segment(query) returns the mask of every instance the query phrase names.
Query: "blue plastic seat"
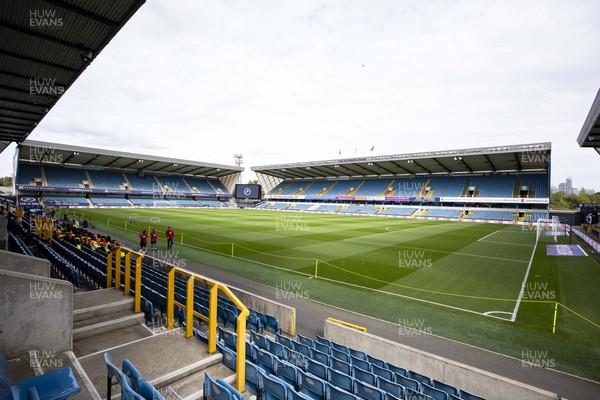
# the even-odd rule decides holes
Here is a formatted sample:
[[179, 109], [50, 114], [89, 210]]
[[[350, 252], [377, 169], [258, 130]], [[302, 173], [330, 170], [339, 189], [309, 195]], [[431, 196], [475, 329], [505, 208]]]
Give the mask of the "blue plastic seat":
[[307, 364], [306, 371], [326, 381], [328, 381], [329, 377], [329, 367], [319, 362], [312, 359], [307, 359]]
[[345, 346], [337, 343], [335, 342], [331, 342], [331, 347], [337, 350], [345, 353], [350, 354], [349, 348]]
[[267, 338], [267, 340], [268, 350], [277, 357], [283, 359], [287, 359], [289, 356], [289, 349], [282, 344]]
[[359, 359], [361, 359], [367, 361], [368, 361], [368, 357], [366, 353], [362, 351], [357, 350], [352, 348], [349, 348], [350, 355]]
[[347, 353], [340, 351], [332, 347], [331, 350], [331, 356], [339, 360], [349, 363], [351, 362], [350, 358], [352, 357]]
[[128, 359], [124, 359], [122, 365], [122, 371], [125, 376], [128, 377], [132, 388], [135, 392], [139, 392], [144, 381], [141, 374], [133, 365]]
[[301, 383], [300, 378], [300, 369], [296, 366], [286, 361], [280, 361], [278, 367], [279, 378], [294, 387], [295, 390], [300, 390]]
[[313, 349], [312, 351], [313, 355], [313, 359], [325, 365], [329, 366], [330, 364], [330, 359], [331, 357], [329, 355], [317, 350]]
[[314, 341], [310, 338], [304, 336], [300, 334], [297, 334], [297, 340], [299, 343], [304, 344], [312, 348], [314, 347]]
[[277, 332], [275, 336], [276, 338], [276, 342], [277, 342], [289, 348], [293, 349], [293, 347], [292, 340], [278, 333]]
[[417, 392], [420, 392], [420, 383], [417, 381], [413, 379], [396, 374], [396, 383], [397, 383], [405, 387], [405, 388], [413, 390]]
[[246, 343], [245, 341], [246, 351], [246, 358], [247, 360], [252, 362], [256, 362], [256, 355], [257, 347], [252, 343], [247, 341]]
[[354, 380], [351, 376], [340, 371], [334, 369], [330, 369], [330, 377], [329, 382], [334, 385], [351, 393], [353, 392], [354, 388]]
[[344, 373], [348, 375], [351, 375], [352, 367], [349, 363], [339, 360], [335, 358], [331, 358], [330, 361], [330, 367], [336, 370]]
[[5, 399], [8, 400], [26, 400], [30, 399], [55, 400], [63, 400], [76, 395], [80, 392], [80, 388], [70, 367], [57, 370], [52, 371], [39, 376], [21, 381], [10, 386], [10, 388]]
[[362, 369], [356, 366], [353, 366], [352, 374], [355, 379], [373, 386], [377, 386], [377, 376], [372, 373], [368, 371]]
[[408, 376], [408, 372], [406, 369], [396, 366], [392, 364], [388, 363], [387, 368], [388, 369], [396, 374], [403, 376]]
[[272, 354], [265, 350], [258, 349], [256, 353], [256, 357], [257, 365], [269, 374], [277, 374], [278, 363], [276, 359]]
[[301, 392], [293, 391], [295, 390], [291, 390], [289, 391], [288, 392], [288, 396], [289, 394], [288, 400], [312, 400], [311, 397], [308, 396]]
[[331, 384], [327, 384], [327, 400], [362, 400], [350, 392], [349, 392], [341, 388], [335, 386]]
[[394, 381], [395, 378], [395, 374], [391, 371], [389, 369], [383, 368], [372, 363], [371, 368], [371, 372], [379, 377], [383, 378], [389, 381]]
[[387, 368], [387, 364], [386, 362], [382, 360], [369, 355], [367, 355], [368, 361], [372, 364], [377, 365], [383, 368]]
[[363, 399], [370, 400], [387, 400], [386, 392], [371, 385], [362, 382], [356, 379], [354, 383], [355, 384], [354, 393], [358, 396]]
[[245, 376], [246, 390], [255, 395], [259, 398], [259, 388], [263, 388], [262, 387], [261, 375], [259, 373], [262, 369], [255, 364], [247, 360], [245, 364], [246, 365], [245, 370]]
[[441, 390], [433, 388], [433, 387], [426, 384], [422, 384], [421, 386], [422, 390], [422, 393], [431, 397], [432, 399], [437, 400], [448, 400], [449, 397], [447, 393]]
[[295, 341], [292, 341], [293, 345], [293, 349], [297, 352], [298, 352], [308, 357], [312, 357], [312, 350], [309, 346], [299, 343]]
[[288, 387], [286, 383], [272, 375], [268, 375], [262, 371], [258, 371], [261, 377], [262, 385], [262, 400], [287, 400], [288, 396]]
[[268, 346], [267, 339], [266, 337], [255, 332], [251, 331], [250, 334], [250, 338], [253, 343], [260, 348], [266, 350], [268, 350]]
[[[111, 400], [112, 394], [112, 386], [117, 385], [117, 384], [121, 385], [121, 398], [136, 398], [131, 392], [135, 393], [131, 387], [131, 383], [128, 377], [118, 368], [117, 368], [108, 352], [104, 353], [104, 358], [107, 369], [107, 399]], [[114, 377], [115, 381], [112, 381]]]
[[409, 370], [408, 373], [408, 377], [417, 381], [423, 384], [428, 384], [426, 385], [432, 386], [432, 380], [428, 377], [424, 375], [411, 370]]
[[222, 355], [223, 356], [222, 361], [223, 364], [233, 371], [237, 370], [236, 369], [236, 359], [237, 357], [235, 352], [218, 342], [217, 343], [217, 348]]
[[315, 350], [317, 350], [329, 355], [331, 354], [331, 346], [321, 343], [317, 341], [313, 341], [313, 346], [311, 347]]
[[303, 392], [310, 397], [318, 400], [325, 399], [326, 395], [326, 382], [311, 373], [307, 373], [300, 371], [301, 383], [301, 387]]
[[148, 382], [144, 381], [141, 386], [139, 393], [145, 400], [165, 400], [161, 393], [156, 389]]
[[234, 399], [233, 395], [229, 391], [228, 389], [219, 384], [214, 380], [212, 378], [208, 372], [205, 372], [204, 391], [204, 398], [214, 400], [230, 400]]
[[320, 343], [324, 344], [330, 347], [332, 346], [331, 341], [318, 335], [316, 335], [316, 341]]
[[351, 365], [358, 367], [364, 370], [369, 371], [371, 370], [371, 364], [367, 361], [351, 356], [349, 361]]
[[378, 380], [378, 387], [387, 393], [397, 398], [403, 398], [406, 392], [405, 388], [401, 385], [381, 377]]
[[226, 346], [234, 351], [236, 351], [237, 347], [237, 336], [235, 333], [227, 331], [221, 327], [219, 325], [218, 330], [218, 338], [225, 343]]
[[439, 390], [441, 390], [445, 392], [450, 396], [450, 395], [459, 396], [459, 392], [458, 389], [453, 386], [450, 385], [440, 381], [438, 381], [434, 379], [433, 382], [433, 387]]
[[217, 384], [218, 384], [225, 388], [230, 392], [232, 396], [231, 399], [234, 400], [244, 400], [242, 393], [241, 393], [236, 389], [228, 383], [222, 379], [219, 378], [216, 380]]

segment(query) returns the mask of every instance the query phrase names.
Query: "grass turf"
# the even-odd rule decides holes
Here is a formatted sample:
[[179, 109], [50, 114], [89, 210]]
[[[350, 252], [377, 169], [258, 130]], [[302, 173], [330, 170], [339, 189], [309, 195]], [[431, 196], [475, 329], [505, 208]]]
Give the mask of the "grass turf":
[[[546, 360], [536, 360], [554, 368], [599, 381], [600, 373], [595, 366], [600, 360], [599, 325], [600, 311], [595, 305], [595, 290], [600, 282], [600, 267], [591, 257], [554, 257], [546, 255], [546, 244], [552, 243], [543, 235], [535, 251], [515, 323], [510, 322], [535, 245], [535, 230], [516, 226], [315, 214], [222, 209], [96, 209], [85, 211], [85, 217], [108, 233], [135, 241], [139, 232], [152, 226], [160, 232], [159, 247], [165, 248], [164, 232], [169, 225], [176, 230], [177, 256], [217, 268], [281, 289], [293, 290], [310, 298], [403, 325], [410, 325], [411, 329], [399, 329], [399, 334], [419, 334], [425, 331], [520, 358], [537, 351], [545, 351]], [[557, 308], [556, 334], [552, 332], [556, 302]], [[131, 214], [137, 214], [136, 224], [129, 223]], [[158, 216], [161, 222], [149, 222]]]

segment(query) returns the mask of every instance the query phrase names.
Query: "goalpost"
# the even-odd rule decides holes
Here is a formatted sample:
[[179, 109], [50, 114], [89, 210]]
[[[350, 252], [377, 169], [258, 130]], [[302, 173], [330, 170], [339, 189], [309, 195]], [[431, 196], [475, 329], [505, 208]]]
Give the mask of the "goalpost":
[[558, 236], [566, 236], [566, 224], [562, 224], [558, 216], [553, 216], [551, 219], [541, 218], [537, 220], [536, 227], [536, 242], [540, 241], [544, 242], [545, 241], [552, 240], [556, 243], [558, 243]]

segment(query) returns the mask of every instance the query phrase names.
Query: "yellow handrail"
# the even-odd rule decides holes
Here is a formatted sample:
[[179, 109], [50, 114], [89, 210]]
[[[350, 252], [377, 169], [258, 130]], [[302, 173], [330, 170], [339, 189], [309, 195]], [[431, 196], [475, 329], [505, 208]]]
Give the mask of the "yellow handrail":
[[120, 288], [121, 280], [121, 264], [122, 252], [125, 252], [125, 269], [123, 278], [124, 280], [124, 295], [129, 295], [131, 290], [131, 258], [132, 254], [137, 256], [136, 261], [135, 276], [134, 280], [135, 284], [134, 308], [134, 312], [138, 313], [141, 312], [141, 281], [142, 261], [144, 257], [143, 253], [136, 252], [127, 248], [121, 247], [109, 252], [107, 258], [107, 275], [106, 288], [112, 288], [112, 277], [113, 257], [116, 253], [115, 270], [115, 288]]
[[[217, 334], [217, 313], [218, 291], [220, 290], [241, 310], [237, 318], [236, 335], [237, 333], [236, 352], [236, 389], [241, 392], [245, 392], [245, 381], [246, 319], [249, 314], [249, 310], [245, 306], [231, 291], [226, 285], [203, 276], [177, 267], [173, 267], [168, 274], [167, 307], [167, 329], [171, 331], [174, 327], [174, 309], [176, 305], [186, 311], [186, 337], [193, 337], [193, 317], [195, 316], [207, 321], [209, 325], [208, 332], [208, 352], [213, 353], [217, 350], [216, 346]], [[209, 292], [209, 314], [207, 318], [193, 309], [194, 299], [194, 286], [195, 281], [202, 282], [212, 287]], [[174, 295], [176, 273], [182, 275], [187, 276], [186, 289], [186, 303], [185, 305], [175, 300]]]
[[357, 325], [343, 321], [329, 317], [328, 316], [327, 320], [332, 322], [340, 324], [365, 332], [367, 332], [367, 329], [368, 328]]
[[[172, 267], [168, 274], [167, 301], [167, 330], [174, 330], [174, 309], [176, 305], [186, 312], [186, 338], [193, 337], [193, 320], [194, 316], [208, 322], [208, 353], [214, 353], [217, 349], [216, 345], [217, 337], [217, 313], [218, 291], [220, 290], [241, 310], [238, 316], [236, 330], [237, 335], [236, 370], [236, 389], [241, 392], [245, 392], [245, 383], [246, 321], [249, 311], [245, 306], [226, 285], [203, 276], [177, 267]], [[127, 248], [121, 247], [110, 252], [107, 257], [107, 280], [106, 287], [110, 288], [112, 284], [112, 276], [113, 258], [115, 258], [115, 288], [120, 288], [121, 277], [123, 273], [124, 285], [124, 294], [130, 294], [131, 276], [130, 268], [132, 255], [136, 255], [135, 288], [135, 312], [141, 312], [141, 279], [143, 254]], [[194, 310], [194, 289], [196, 280], [211, 286], [209, 293], [209, 315], [205, 316]], [[187, 277], [186, 286], [186, 305], [176, 301], [174, 294], [176, 273]], [[125, 252], [125, 272], [121, 273], [121, 252]]]

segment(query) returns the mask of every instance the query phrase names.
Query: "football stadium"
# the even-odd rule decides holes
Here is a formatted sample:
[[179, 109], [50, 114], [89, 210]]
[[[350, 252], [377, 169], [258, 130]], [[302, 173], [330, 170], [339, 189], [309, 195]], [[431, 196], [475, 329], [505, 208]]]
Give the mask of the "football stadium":
[[[581, 204], [578, 211], [553, 210], [550, 205], [553, 148], [551, 142], [496, 144], [418, 152], [390, 151], [388, 155], [357, 156], [246, 167], [155, 154], [27, 139], [61, 96], [30, 96], [31, 76], [56, 76], [63, 91], [70, 87], [136, 13], [145, 1], [48, 1], [70, 17], [63, 29], [37, 30], [21, 17], [30, 10], [44, 8], [35, 0], [0, 4], [0, 35], [12, 38], [0, 43], [2, 82], [0, 89], [0, 141], [3, 149], [15, 142], [13, 192], [2, 194], [0, 285], [0, 394], [2, 399], [198, 399], [365, 399], [369, 400], [422, 399], [597, 399], [600, 395], [600, 313], [597, 290], [600, 283], [599, 204]], [[600, 153], [600, 90], [577, 137], [583, 155], [590, 146]], [[242, 183], [243, 171], [253, 171], [257, 181]]]

